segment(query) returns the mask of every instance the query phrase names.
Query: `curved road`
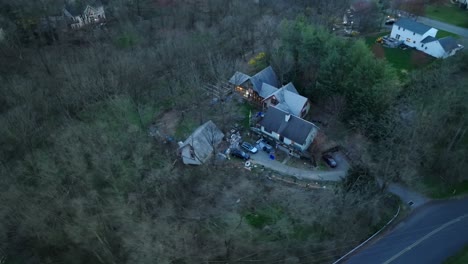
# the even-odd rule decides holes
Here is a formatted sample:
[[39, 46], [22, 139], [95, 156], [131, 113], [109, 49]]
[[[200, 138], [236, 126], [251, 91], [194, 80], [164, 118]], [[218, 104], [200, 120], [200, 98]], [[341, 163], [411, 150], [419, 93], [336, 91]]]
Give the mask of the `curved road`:
[[462, 249], [464, 245], [468, 244], [468, 197], [461, 199], [432, 202], [413, 211], [410, 216], [403, 221], [372, 244], [359, 251], [343, 263], [375, 264], [378, 263], [390, 264], [388, 263], [410, 263], [439, 264]]

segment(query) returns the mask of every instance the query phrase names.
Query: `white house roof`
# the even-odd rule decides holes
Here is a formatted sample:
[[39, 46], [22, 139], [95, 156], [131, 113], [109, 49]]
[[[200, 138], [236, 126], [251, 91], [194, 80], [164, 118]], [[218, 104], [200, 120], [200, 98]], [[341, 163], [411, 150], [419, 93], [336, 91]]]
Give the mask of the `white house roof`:
[[445, 37], [438, 40], [440, 44], [446, 52], [450, 52], [455, 49], [459, 48], [459, 46], [456, 41], [453, 37], [447, 36], [449, 37]]
[[411, 19], [405, 18], [400, 18], [400, 19], [396, 21], [395, 25], [406, 29], [416, 33], [422, 35], [431, 29], [433, 28], [431, 27], [426, 25], [415, 21]]

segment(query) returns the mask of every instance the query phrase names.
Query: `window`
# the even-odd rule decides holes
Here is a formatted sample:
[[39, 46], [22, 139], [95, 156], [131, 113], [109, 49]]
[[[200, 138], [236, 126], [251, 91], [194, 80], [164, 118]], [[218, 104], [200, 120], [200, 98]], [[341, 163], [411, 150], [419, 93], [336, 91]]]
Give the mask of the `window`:
[[427, 50], [427, 47], [425, 47], [425, 50]]
[[415, 41], [412, 42], [415, 44]]
[[414, 31], [413, 34], [414, 35], [415, 35]]
[[397, 41], [398, 40], [400, 39], [400, 35], [398, 33], [396, 36]]
[[402, 27], [398, 27], [398, 30], [402, 29], [400, 28]]
[[276, 105], [279, 103], [275, 96], [273, 96], [271, 100], [271, 104]]
[[424, 47], [424, 44], [421, 44], [421, 47]]

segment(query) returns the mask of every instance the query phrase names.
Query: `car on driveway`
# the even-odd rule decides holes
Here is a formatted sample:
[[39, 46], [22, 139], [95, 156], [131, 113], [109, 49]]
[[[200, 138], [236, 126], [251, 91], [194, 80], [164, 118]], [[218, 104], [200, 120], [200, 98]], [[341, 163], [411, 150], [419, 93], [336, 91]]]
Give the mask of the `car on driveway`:
[[335, 168], [337, 165], [337, 163], [335, 159], [329, 154], [326, 154], [322, 156], [322, 158], [327, 164], [329, 166], [332, 168]]
[[245, 152], [238, 149], [231, 149], [230, 153], [231, 155], [245, 160], [249, 160], [250, 159], [250, 155], [246, 153]]
[[256, 143], [257, 143], [257, 147], [262, 150], [268, 153], [272, 152], [273, 151], [273, 147], [269, 144], [263, 139], [259, 139]]
[[243, 142], [241, 145], [241, 147], [248, 151], [252, 153], [257, 153], [258, 151], [258, 149], [251, 144], [247, 142]]

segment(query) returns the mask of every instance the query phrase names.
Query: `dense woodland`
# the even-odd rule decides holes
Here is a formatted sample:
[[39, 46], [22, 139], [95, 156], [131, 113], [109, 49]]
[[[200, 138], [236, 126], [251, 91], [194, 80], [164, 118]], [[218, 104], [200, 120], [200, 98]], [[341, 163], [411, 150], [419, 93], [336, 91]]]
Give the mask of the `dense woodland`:
[[[0, 0], [0, 24], [6, 35], [0, 43], [0, 209], [0, 256], [8, 263], [328, 263], [357, 244], [387, 221], [394, 212], [395, 204], [375, 181], [378, 176], [384, 183], [399, 181], [424, 191], [451, 192], [467, 179], [468, 159], [467, 107], [468, 59], [466, 52], [409, 73], [398, 72], [384, 60], [376, 59], [362, 40], [338, 37], [331, 33], [332, 25], [338, 21], [349, 4], [347, 0], [325, 1], [250, 1], [242, 0], [170, 1], [130, 0], [104, 1], [108, 23], [103, 27], [89, 27], [76, 31], [52, 31], [38, 27], [40, 18], [60, 12], [62, 1], [18, 1]], [[207, 98], [201, 87], [206, 83], [225, 82], [236, 69], [251, 72], [265, 65], [272, 65], [283, 80], [291, 81], [319, 107], [326, 107], [335, 119], [322, 131], [346, 146], [346, 134], [358, 134], [367, 140], [346, 181], [323, 191], [308, 191], [264, 180], [265, 178], [231, 166], [206, 165], [198, 167], [187, 167], [177, 162], [176, 146], [159, 142], [148, 136], [148, 128], [158, 114], [174, 109], [199, 122], [206, 121]], [[245, 63], [261, 51], [267, 55], [251, 65]]]

